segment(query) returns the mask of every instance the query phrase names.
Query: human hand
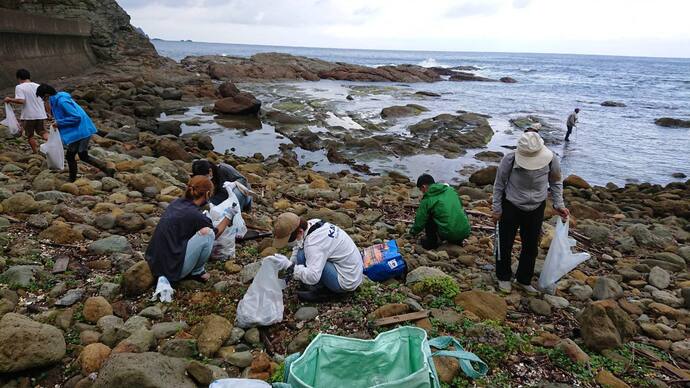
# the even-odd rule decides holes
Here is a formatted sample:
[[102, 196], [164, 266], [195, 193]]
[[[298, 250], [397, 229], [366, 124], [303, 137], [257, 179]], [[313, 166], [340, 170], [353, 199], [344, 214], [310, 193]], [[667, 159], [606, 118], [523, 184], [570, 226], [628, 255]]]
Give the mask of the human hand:
[[494, 212], [493, 211], [491, 217], [493, 221], [494, 222], [498, 222], [500, 219], [502, 215], [502, 213]]
[[12, 99], [11, 97], [5, 97], [3, 100], [4, 103], [10, 103]]
[[230, 207], [226, 208], [223, 214], [223, 216], [231, 221], [232, 221], [235, 216], [239, 213], [239, 208], [237, 204], [233, 203], [234, 204]]
[[556, 213], [561, 217], [564, 222], [567, 221], [568, 218], [570, 214], [569, 210], [566, 208], [555, 208]]

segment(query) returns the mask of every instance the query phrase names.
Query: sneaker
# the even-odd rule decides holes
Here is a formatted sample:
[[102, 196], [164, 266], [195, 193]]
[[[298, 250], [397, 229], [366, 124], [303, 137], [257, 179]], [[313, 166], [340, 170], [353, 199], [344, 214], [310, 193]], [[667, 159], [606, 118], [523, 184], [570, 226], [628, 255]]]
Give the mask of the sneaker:
[[516, 285], [520, 288], [526, 293], [530, 296], [535, 296], [539, 295], [539, 291], [537, 289], [530, 285], [526, 285], [516, 281]]
[[500, 292], [507, 294], [510, 294], [512, 291], [512, 286], [510, 281], [500, 281], [499, 279], [498, 283], [498, 287]]

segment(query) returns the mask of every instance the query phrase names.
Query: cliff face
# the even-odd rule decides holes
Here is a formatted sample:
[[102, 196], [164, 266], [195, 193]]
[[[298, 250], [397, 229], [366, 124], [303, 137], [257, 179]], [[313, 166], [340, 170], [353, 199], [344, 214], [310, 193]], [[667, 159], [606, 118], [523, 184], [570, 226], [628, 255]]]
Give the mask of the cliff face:
[[154, 47], [147, 38], [131, 25], [129, 15], [119, 6], [115, 0], [0, 0], [0, 8], [6, 8], [36, 15], [41, 15], [65, 19], [80, 19], [91, 23], [91, 34], [88, 41], [93, 52], [99, 61], [118, 61], [130, 59], [142, 60], [157, 60], [159, 57]]

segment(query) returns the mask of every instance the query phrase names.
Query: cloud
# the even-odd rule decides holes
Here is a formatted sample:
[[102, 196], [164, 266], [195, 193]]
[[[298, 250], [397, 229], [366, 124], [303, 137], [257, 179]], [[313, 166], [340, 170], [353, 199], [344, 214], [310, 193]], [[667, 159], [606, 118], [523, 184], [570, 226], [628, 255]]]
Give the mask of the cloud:
[[497, 13], [501, 6], [500, 3], [488, 1], [471, 1], [473, 2], [468, 2], [461, 5], [450, 8], [445, 14], [446, 17], [455, 18], [461, 18], [475, 16], [482, 16], [491, 15]]
[[519, 9], [528, 7], [531, 2], [531, 0], [513, 0], [512, 4], [514, 8], [518, 8]]

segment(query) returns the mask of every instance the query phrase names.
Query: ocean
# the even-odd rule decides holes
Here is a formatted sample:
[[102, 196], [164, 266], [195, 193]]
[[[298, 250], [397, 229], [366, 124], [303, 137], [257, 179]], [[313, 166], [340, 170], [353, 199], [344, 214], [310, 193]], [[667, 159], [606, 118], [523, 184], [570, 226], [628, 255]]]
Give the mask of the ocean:
[[[416, 90], [424, 90], [442, 94], [442, 98], [423, 102], [431, 111], [414, 121], [441, 113], [451, 113], [462, 110], [491, 115], [490, 123], [497, 133], [488, 148], [505, 151], [504, 146], [513, 145], [520, 131], [511, 131], [509, 119], [527, 115], [537, 115], [565, 132], [565, 119], [574, 108], [580, 107], [579, 124], [569, 143], [551, 145], [551, 149], [561, 157], [564, 173], [579, 175], [593, 184], [644, 182], [664, 184], [685, 178], [673, 178], [673, 173], [690, 175], [690, 128], [663, 128], [654, 124], [655, 118], [668, 117], [690, 120], [690, 59], [543, 54], [366, 50], [311, 48], [164, 41], [153, 40], [159, 54], [178, 60], [190, 55], [250, 56], [260, 52], [277, 52], [371, 66], [407, 63], [430, 67], [474, 66], [480, 69], [475, 74], [492, 78], [508, 76], [516, 79], [519, 83], [509, 84], [486, 82], [442, 82], [407, 85]], [[466, 180], [463, 163], [481, 167], [482, 163], [468, 157], [455, 160], [426, 156], [367, 162], [377, 171], [395, 168], [404, 170], [412, 177], [425, 170], [449, 181]], [[307, 93], [317, 94], [329, 89], [335, 95], [340, 86], [350, 84], [342, 81], [290, 82]], [[373, 113], [387, 106], [416, 102], [375, 99], [355, 106], [358, 111], [369, 109]], [[229, 149], [238, 136], [230, 130], [223, 136], [213, 142]], [[624, 103], [626, 107], [602, 107], [601, 102], [609, 100]]]

